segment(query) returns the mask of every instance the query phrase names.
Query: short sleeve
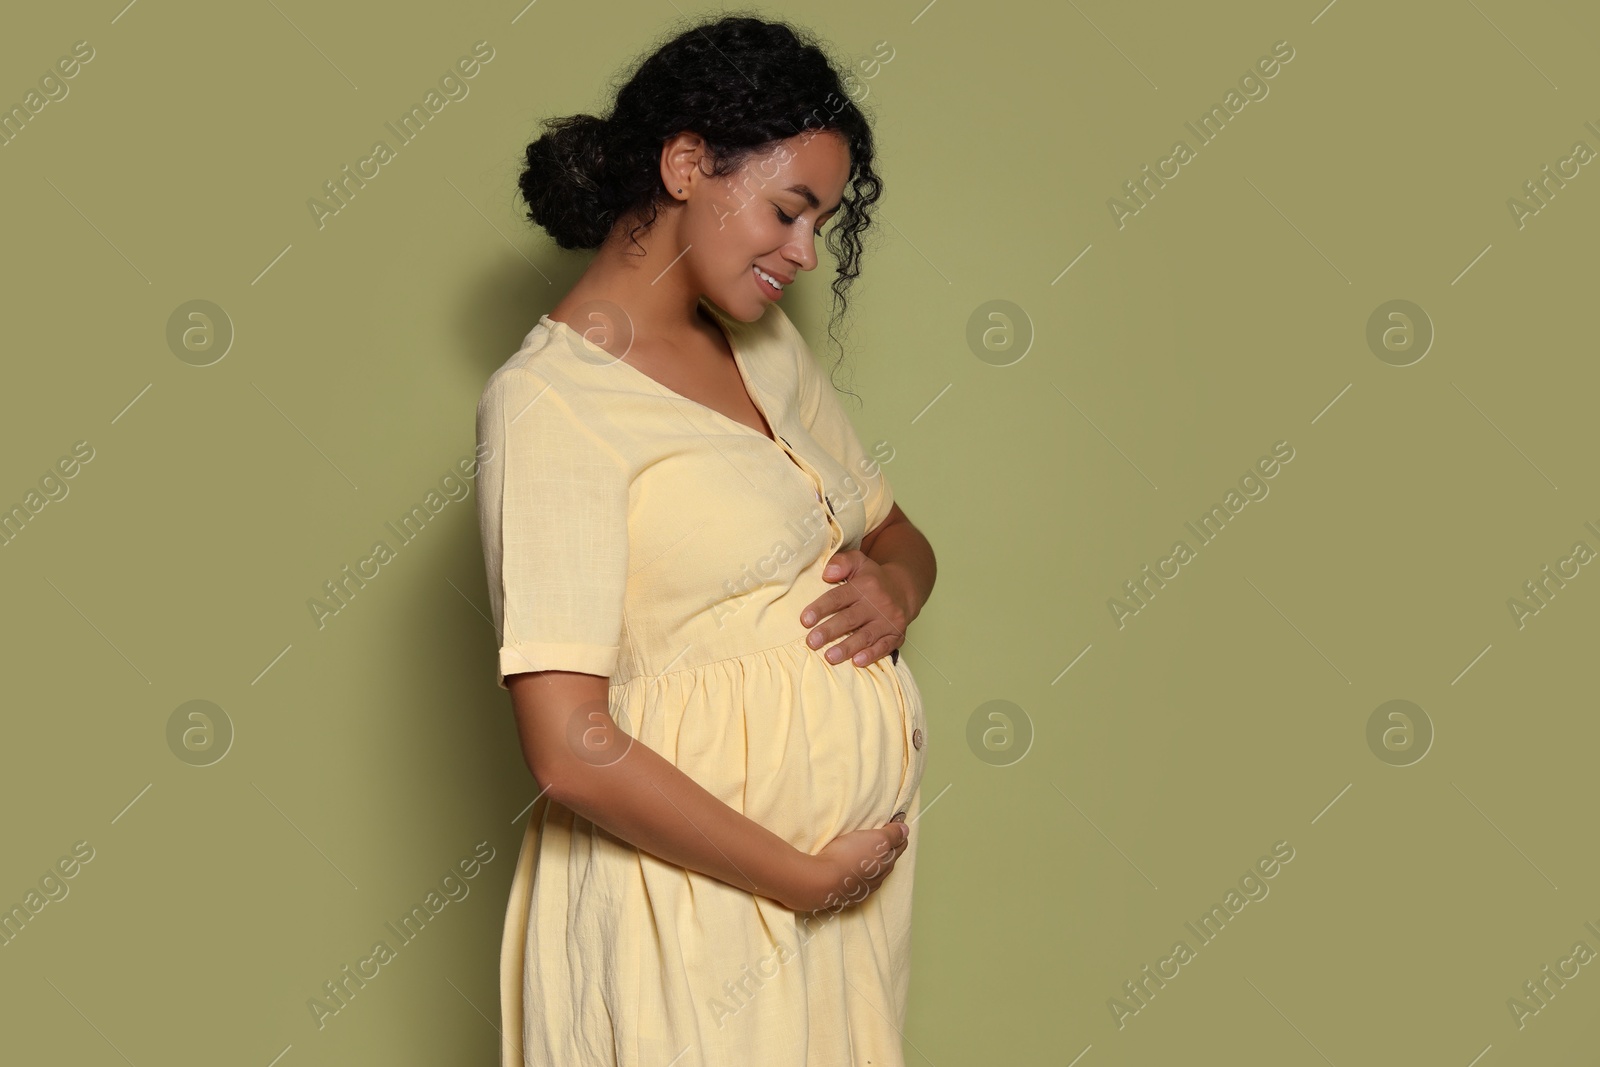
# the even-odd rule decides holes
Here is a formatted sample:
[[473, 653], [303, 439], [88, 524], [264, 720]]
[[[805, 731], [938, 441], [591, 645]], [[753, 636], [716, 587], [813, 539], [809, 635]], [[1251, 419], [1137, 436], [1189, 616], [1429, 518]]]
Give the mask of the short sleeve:
[[[893, 504], [893, 491], [881, 465], [866, 452], [830, 381], [822, 372], [808, 344], [785, 315], [782, 330], [788, 335], [798, 363], [798, 406], [801, 419], [813, 438], [839, 463], [858, 484], [866, 516], [864, 535], [872, 532], [888, 517]], [[782, 314], [776, 305], [771, 305], [768, 312]], [[846, 486], [853, 495], [856, 487]]]
[[572, 413], [553, 387], [522, 368], [501, 369], [487, 383], [476, 412], [479, 455], [479, 516], [492, 616], [499, 635], [497, 682], [507, 690], [506, 675], [545, 670], [563, 670], [611, 677], [620, 652], [628, 555], [628, 477], [621, 458]]

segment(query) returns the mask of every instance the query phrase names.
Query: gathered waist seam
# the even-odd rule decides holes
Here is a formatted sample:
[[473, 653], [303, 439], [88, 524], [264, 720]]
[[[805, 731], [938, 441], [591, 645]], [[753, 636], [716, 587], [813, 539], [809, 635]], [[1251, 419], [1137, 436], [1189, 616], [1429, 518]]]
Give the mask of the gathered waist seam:
[[[688, 671], [696, 671], [717, 665], [761, 655], [804, 643], [808, 634], [804, 633], [797, 638], [773, 646], [719, 658], [708, 662], [664, 672], [652, 674], [638, 672], [620, 682], [613, 680], [609, 688], [619, 688], [637, 679], [646, 678], [653, 680], [665, 678]], [[898, 663], [898, 648], [893, 650], [890, 655], [892, 665]], [[842, 664], [826, 664], [833, 668]], [[807, 644], [806, 651], [819, 651], [810, 649]], [[635, 655], [628, 658], [636, 662]]]

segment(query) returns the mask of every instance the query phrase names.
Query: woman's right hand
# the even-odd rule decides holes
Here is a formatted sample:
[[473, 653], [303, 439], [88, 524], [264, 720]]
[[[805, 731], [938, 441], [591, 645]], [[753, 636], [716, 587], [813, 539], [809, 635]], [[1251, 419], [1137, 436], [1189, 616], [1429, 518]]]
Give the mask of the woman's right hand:
[[782, 902], [792, 910], [803, 914], [825, 910], [836, 912], [847, 906], [859, 903], [879, 888], [904, 850], [909, 839], [910, 829], [904, 822], [892, 821], [883, 826], [847, 832], [835, 838], [814, 854], [803, 857], [805, 875], [794, 888], [792, 898]]

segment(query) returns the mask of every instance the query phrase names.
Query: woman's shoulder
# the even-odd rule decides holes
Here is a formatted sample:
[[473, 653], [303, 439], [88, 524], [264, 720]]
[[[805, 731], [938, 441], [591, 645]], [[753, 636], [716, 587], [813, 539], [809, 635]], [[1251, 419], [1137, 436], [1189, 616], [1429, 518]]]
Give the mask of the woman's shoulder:
[[581, 383], [573, 379], [575, 355], [559, 332], [551, 329], [542, 319], [525, 336], [521, 345], [490, 374], [484, 384], [479, 399], [479, 413], [490, 406], [521, 411], [537, 401], [552, 400], [545, 408], [560, 407], [568, 418], [581, 415], [584, 406], [581, 402], [583, 391]]
[[631, 467], [637, 437], [627, 425], [637, 411], [630, 406], [632, 385], [625, 376], [606, 372], [605, 361], [588, 351], [585, 341], [545, 316], [526, 334], [520, 347], [487, 377], [477, 405], [479, 438], [515, 436], [523, 447], [605, 453], [610, 461]]
[[502, 364], [491, 373], [485, 383], [483, 394], [517, 388], [553, 386], [566, 392], [580, 383], [574, 378], [584, 362], [581, 354], [562, 328], [544, 315], [527, 333], [518, 348], [506, 358]]

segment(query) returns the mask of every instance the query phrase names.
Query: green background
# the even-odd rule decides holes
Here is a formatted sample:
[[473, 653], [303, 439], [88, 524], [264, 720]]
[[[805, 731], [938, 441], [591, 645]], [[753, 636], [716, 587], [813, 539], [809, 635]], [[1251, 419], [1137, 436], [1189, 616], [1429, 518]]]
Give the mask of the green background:
[[[1600, 963], [1591, 961], [1521, 1027], [1506, 1004], [1582, 942], [1600, 952], [1600, 860], [1594, 852], [1594, 651], [1600, 584], [1587, 565], [1520, 624], [1507, 603], [1600, 527], [1594, 432], [1593, 247], [1600, 181], [1588, 164], [1520, 225], [1507, 204], [1581, 142], [1600, 150], [1599, 14], [1579, 3], [966, 4], [912, 2], [769, 9], [823, 34], [873, 113], [886, 192], [844, 342], [861, 438], [890, 443], [896, 499], [936, 547], [940, 582], [904, 648], [928, 705], [907, 1064], [1589, 1064], [1600, 1030]], [[536, 793], [499, 687], [473, 496], [451, 503], [324, 627], [306, 605], [470, 453], [481, 386], [584, 267], [523, 219], [514, 180], [541, 118], [605, 109], [608, 80], [694, 9], [660, 4], [226, 5], [115, 3], [12, 11], [0, 41], [0, 104], [17, 102], [81, 39], [96, 55], [0, 154], [6, 346], [0, 505], [18, 504], [79, 440], [95, 455], [0, 553], [7, 626], [1, 904], [18, 903], [78, 840], [95, 854], [0, 955], [6, 1059], [83, 1064], [496, 1063], [498, 940], [525, 809]], [[306, 1003], [482, 841], [495, 851], [470, 888], [321, 1029]], [[482, 39], [495, 56], [338, 214], [319, 227], [307, 204]], [[1280, 841], [1294, 854], [1209, 945], [1187, 930]], [[214, 702], [233, 733], [220, 760], [191, 766], [168, 723], [192, 699]], [[1282, 440], [1295, 453], [1210, 544], [1187, 530]], [[1209, 144], [1188, 130], [1282, 40], [1295, 53]], [[220, 307], [233, 340], [195, 365], [167, 335], [192, 300]], [[1107, 1003], [1181, 939], [1195, 956], [1120, 1027]], [[1121, 226], [1109, 203], [1182, 138], [1195, 156]], [[1195, 556], [1120, 626], [1108, 604], [1182, 538]], [[827, 260], [783, 304], [829, 364]], [[1415, 705], [1401, 732], [1371, 743], [1369, 723], [1393, 699]], [[1369, 344], [1374, 315], [1432, 343]]]

